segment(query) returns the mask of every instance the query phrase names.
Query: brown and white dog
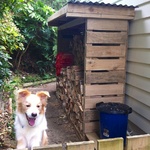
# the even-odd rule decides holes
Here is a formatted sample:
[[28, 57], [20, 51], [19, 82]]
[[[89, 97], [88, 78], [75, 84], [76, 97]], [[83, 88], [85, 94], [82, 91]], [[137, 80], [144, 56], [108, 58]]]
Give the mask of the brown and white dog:
[[26, 89], [22, 89], [17, 91], [17, 105], [15, 121], [14, 125], [15, 125], [16, 136], [17, 144], [17, 149], [20, 149], [27, 148], [30, 150], [31, 150], [36, 146], [42, 146], [47, 144], [48, 142], [46, 131], [47, 127], [47, 123], [45, 115], [47, 102], [47, 98], [50, 97], [49, 93], [46, 91], [42, 91], [38, 92], [35, 94], [31, 94], [31, 92]]

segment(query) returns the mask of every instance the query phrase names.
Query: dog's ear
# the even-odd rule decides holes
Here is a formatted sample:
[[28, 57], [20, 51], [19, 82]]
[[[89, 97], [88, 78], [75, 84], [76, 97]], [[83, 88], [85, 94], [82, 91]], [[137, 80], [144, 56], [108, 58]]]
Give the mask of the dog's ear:
[[17, 99], [20, 100], [25, 98], [31, 94], [31, 92], [26, 89], [21, 89], [17, 91]]
[[41, 92], [37, 92], [36, 94], [39, 98], [40, 96], [40, 99], [45, 106], [47, 103], [47, 98], [51, 96], [50, 95], [49, 92], [45, 91], [39, 91]]

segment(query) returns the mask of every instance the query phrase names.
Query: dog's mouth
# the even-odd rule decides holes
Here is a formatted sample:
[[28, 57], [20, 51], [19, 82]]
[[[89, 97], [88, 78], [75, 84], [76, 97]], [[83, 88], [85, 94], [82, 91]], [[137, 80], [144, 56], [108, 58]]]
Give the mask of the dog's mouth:
[[34, 126], [36, 118], [28, 117], [26, 113], [26, 116], [28, 123], [30, 126]]

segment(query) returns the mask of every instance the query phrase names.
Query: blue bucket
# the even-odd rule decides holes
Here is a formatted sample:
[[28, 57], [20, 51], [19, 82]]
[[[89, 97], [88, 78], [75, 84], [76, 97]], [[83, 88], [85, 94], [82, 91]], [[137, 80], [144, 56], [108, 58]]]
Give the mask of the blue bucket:
[[124, 145], [126, 140], [126, 135], [128, 123], [128, 114], [132, 112], [132, 108], [124, 104], [120, 103], [105, 103], [101, 102], [96, 104], [96, 108], [99, 112], [100, 120], [99, 118], [100, 126], [100, 137], [103, 139], [110, 138], [123, 137], [124, 139]]

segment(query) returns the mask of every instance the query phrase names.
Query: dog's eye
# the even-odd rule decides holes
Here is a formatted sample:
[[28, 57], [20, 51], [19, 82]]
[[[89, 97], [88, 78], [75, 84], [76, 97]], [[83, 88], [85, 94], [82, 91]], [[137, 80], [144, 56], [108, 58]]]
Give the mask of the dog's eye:
[[30, 104], [27, 104], [26, 107], [30, 107]]
[[40, 105], [37, 105], [37, 108], [40, 108]]

